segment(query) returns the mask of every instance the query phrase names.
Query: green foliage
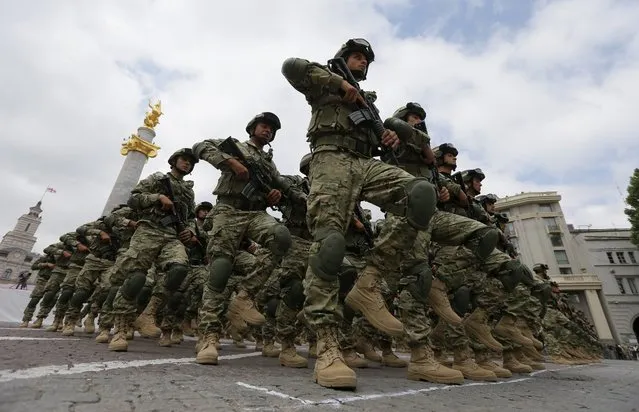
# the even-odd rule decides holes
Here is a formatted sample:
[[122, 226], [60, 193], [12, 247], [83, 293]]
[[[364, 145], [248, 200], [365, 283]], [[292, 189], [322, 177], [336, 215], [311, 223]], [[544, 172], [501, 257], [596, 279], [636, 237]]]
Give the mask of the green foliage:
[[639, 247], [639, 169], [635, 169], [630, 181], [628, 188], [628, 195], [626, 199], [627, 207], [624, 212], [628, 216], [631, 226], [631, 242]]

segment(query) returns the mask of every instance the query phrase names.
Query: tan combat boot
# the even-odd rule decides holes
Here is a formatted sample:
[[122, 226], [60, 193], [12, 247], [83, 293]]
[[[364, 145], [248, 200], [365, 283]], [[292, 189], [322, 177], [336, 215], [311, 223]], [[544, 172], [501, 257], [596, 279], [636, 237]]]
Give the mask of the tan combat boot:
[[521, 346], [521, 350], [525, 355], [525, 356], [531, 360], [538, 362], [544, 362], [544, 357], [538, 350], [533, 347], [525, 346]]
[[294, 368], [304, 368], [308, 367], [308, 360], [297, 353], [295, 347], [292, 343], [282, 342], [282, 349], [279, 355], [279, 361], [281, 366], [289, 367]]
[[261, 352], [263, 350], [264, 346], [264, 341], [262, 337], [258, 337], [255, 342], [255, 349], [253, 349], [257, 352]]
[[127, 322], [124, 315], [114, 315], [114, 325], [117, 329], [117, 331], [112, 338], [109, 344], [108, 348], [110, 351], [123, 352], [128, 351], [128, 343], [126, 338]]
[[158, 338], [161, 333], [161, 329], [155, 324], [155, 319], [157, 311], [162, 302], [160, 298], [156, 296], [152, 296], [144, 311], [138, 316], [133, 325], [136, 331], [137, 329], [141, 336], [147, 338]]
[[495, 334], [503, 338], [514, 342], [520, 345], [525, 346], [533, 347], [533, 342], [529, 339], [524, 336], [519, 329], [516, 324], [516, 319], [512, 316], [508, 315], [504, 315], [501, 319], [497, 324], [494, 329]]
[[281, 351], [277, 348], [272, 340], [269, 340], [265, 342], [261, 351], [262, 352], [262, 356], [266, 357], [270, 357], [272, 358], [280, 356]]
[[62, 333], [62, 336], [73, 336], [75, 331], [76, 323], [76, 319], [74, 318], [70, 318], [68, 315], [64, 322]]
[[162, 347], [171, 347], [172, 343], [171, 335], [172, 333], [172, 329], [168, 328], [166, 329], [162, 329], [160, 337], [158, 341], [158, 345]]
[[503, 353], [503, 367], [509, 370], [513, 373], [530, 373], [533, 371], [531, 367], [522, 363], [518, 361], [513, 350], [505, 350]]
[[379, 272], [371, 266], [367, 266], [361, 274], [353, 287], [345, 299], [345, 303], [356, 311], [361, 312], [370, 323], [377, 329], [393, 337], [400, 337], [403, 333], [403, 324], [390, 313], [387, 307], [379, 287]]
[[449, 357], [447, 352], [440, 349], [435, 348], [434, 350], [433, 348], [434, 357], [437, 362], [449, 368], [452, 368], [453, 362]]
[[478, 365], [472, 357], [471, 352], [469, 348], [456, 348], [454, 352], [454, 359], [452, 368], [461, 372], [466, 379], [477, 381], [497, 381], [497, 377], [496, 374], [489, 370], [485, 369]]
[[218, 335], [214, 333], [205, 333], [198, 343], [200, 347], [197, 353], [196, 359], [196, 363], [200, 364], [217, 365], [218, 363], [218, 353], [216, 347], [219, 340]]
[[183, 335], [191, 337], [195, 336], [195, 332], [193, 327], [192, 326], [192, 321], [190, 320], [185, 319], [182, 324], [182, 327]]
[[182, 329], [178, 328], [173, 328], [172, 331], [170, 339], [172, 344], [178, 345], [182, 343], [184, 339]]
[[363, 358], [358, 355], [355, 349], [348, 349], [346, 350], [342, 350], [342, 356], [346, 365], [350, 368], [366, 368], [369, 366], [367, 361]]
[[476, 308], [469, 316], [464, 319], [463, 325], [468, 337], [476, 340], [485, 345], [490, 349], [494, 351], [500, 352], [503, 350], [503, 346], [492, 336], [490, 327], [487, 323], [487, 312], [482, 308]]
[[95, 332], [95, 318], [94, 314], [90, 312], [85, 318], [83, 324], [85, 333], [92, 334]]
[[39, 329], [42, 327], [43, 320], [44, 319], [39, 317], [31, 324], [30, 328]]
[[22, 321], [19, 326], [19, 328], [28, 328], [29, 326], [29, 322], [27, 321]]
[[407, 378], [410, 380], [427, 381], [435, 383], [450, 384], [462, 384], [464, 381], [464, 376], [460, 371], [452, 369], [442, 365], [435, 360], [432, 350], [428, 346], [424, 345], [411, 350], [411, 356], [407, 371]]
[[400, 358], [393, 352], [392, 348], [392, 344], [390, 340], [381, 340], [380, 345], [382, 350], [381, 363], [384, 366], [392, 367], [397, 368], [403, 368], [407, 366], [408, 362]]
[[321, 386], [331, 388], [355, 388], [357, 383], [356, 373], [346, 365], [342, 357], [337, 338], [336, 330], [332, 328], [322, 328], [317, 330], [317, 362], [316, 360], [313, 376], [313, 380]]
[[447, 288], [444, 282], [436, 278], [433, 278], [432, 285], [428, 297], [428, 301], [429, 305], [440, 318], [447, 323], [453, 326], [461, 326], [462, 320], [452, 308], [448, 299]]
[[519, 349], [514, 350], [515, 354], [515, 356], [520, 363], [530, 366], [533, 370], [546, 370], [545, 366], [541, 363], [535, 361], [527, 357], [523, 350], [521, 348]]
[[484, 369], [488, 370], [492, 372], [499, 378], [508, 378], [512, 377], [512, 372], [502, 367], [496, 362], [492, 360], [489, 352], [485, 351], [479, 351], [475, 353], [475, 358], [478, 365]]
[[54, 317], [54, 320], [51, 326], [50, 326], [45, 330], [48, 332], [56, 332], [61, 325], [62, 323], [63, 318], [60, 314], [60, 317], [57, 313]]
[[361, 338], [357, 343], [355, 348], [357, 352], [363, 355], [365, 359], [374, 362], [381, 362], [382, 358], [375, 350], [375, 349], [371, 343], [363, 338]]
[[109, 341], [109, 336], [110, 328], [104, 328], [100, 327], [98, 335], [95, 339], [96, 343], [108, 343]]
[[228, 307], [228, 314], [230, 319], [236, 316], [240, 318], [248, 324], [254, 326], [262, 326], [266, 321], [266, 319], [257, 309], [254, 302], [245, 290], [240, 290], [231, 300]]
[[535, 338], [532, 331], [528, 326], [528, 325], [524, 320], [518, 319], [517, 321], [517, 325], [523, 336], [531, 340], [535, 349], [538, 351], [542, 351], [544, 346], [542, 342]]

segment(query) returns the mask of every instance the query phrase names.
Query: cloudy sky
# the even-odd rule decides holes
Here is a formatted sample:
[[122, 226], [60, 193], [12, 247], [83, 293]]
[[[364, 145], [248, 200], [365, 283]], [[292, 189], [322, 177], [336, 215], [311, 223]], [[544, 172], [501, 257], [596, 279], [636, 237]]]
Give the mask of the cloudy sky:
[[[377, 58], [363, 87], [377, 91], [380, 110], [387, 116], [407, 101], [418, 101], [428, 108], [428, 125], [434, 144], [453, 142], [460, 150], [460, 168], [482, 167], [487, 174], [484, 189], [503, 197], [525, 191], [558, 190], [568, 222], [596, 227], [627, 227], [623, 199], [632, 169], [639, 166], [639, 34], [639, 2], [604, 0], [512, 1], [502, 0], [329, 0], [312, 2], [288, 0], [216, 2], [155, 0], [92, 2], [66, 1], [9, 2], [0, 0], [0, 164], [2, 200], [0, 234], [12, 229], [17, 218], [39, 199], [48, 184], [58, 191], [45, 197], [43, 219], [35, 250], [40, 251], [61, 234], [99, 216], [124, 159], [119, 153], [120, 143], [141, 125], [149, 98], [161, 98], [165, 114], [156, 129], [160, 155], [147, 163], [142, 176], [167, 168], [166, 158], [175, 150], [206, 138], [245, 137], [244, 126], [257, 113], [268, 110], [280, 115], [283, 125], [274, 144], [275, 160], [283, 173], [296, 173], [299, 158], [309, 150], [304, 137], [310, 111], [302, 95], [291, 88], [280, 73], [281, 63], [291, 55], [325, 63], [349, 37], [365, 37], [372, 42]], [[200, 163], [193, 174], [197, 201], [209, 200], [218, 174], [211, 165]]]

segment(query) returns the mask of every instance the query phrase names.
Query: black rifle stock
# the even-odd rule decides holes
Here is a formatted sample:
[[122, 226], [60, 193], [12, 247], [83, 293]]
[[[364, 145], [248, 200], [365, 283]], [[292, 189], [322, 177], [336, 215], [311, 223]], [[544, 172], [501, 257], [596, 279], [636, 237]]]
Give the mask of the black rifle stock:
[[362, 224], [364, 228], [365, 235], [368, 246], [372, 248], [374, 245], [374, 235], [372, 227], [368, 219], [364, 216], [364, 212], [360, 204], [356, 204], [354, 212], [356, 217]]
[[[174, 204], [169, 215], [159, 221], [165, 226], [174, 225], [178, 233], [179, 234], [185, 230], [186, 226], [180, 215], [177, 213], [176, 208]], [[175, 202], [174, 193], [168, 176], [165, 176], [161, 179], [160, 179], [167, 197], [173, 202]]]

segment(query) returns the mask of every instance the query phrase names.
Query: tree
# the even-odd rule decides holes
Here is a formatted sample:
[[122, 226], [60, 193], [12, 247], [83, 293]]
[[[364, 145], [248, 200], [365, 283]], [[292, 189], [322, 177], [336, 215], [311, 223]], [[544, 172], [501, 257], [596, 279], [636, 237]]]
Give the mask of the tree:
[[624, 212], [628, 216], [631, 226], [631, 242], [639, 247], [639, 169], [636, 168], [630, 180], [628, 188], [628, 195], [626, 199], [627, 207]]

